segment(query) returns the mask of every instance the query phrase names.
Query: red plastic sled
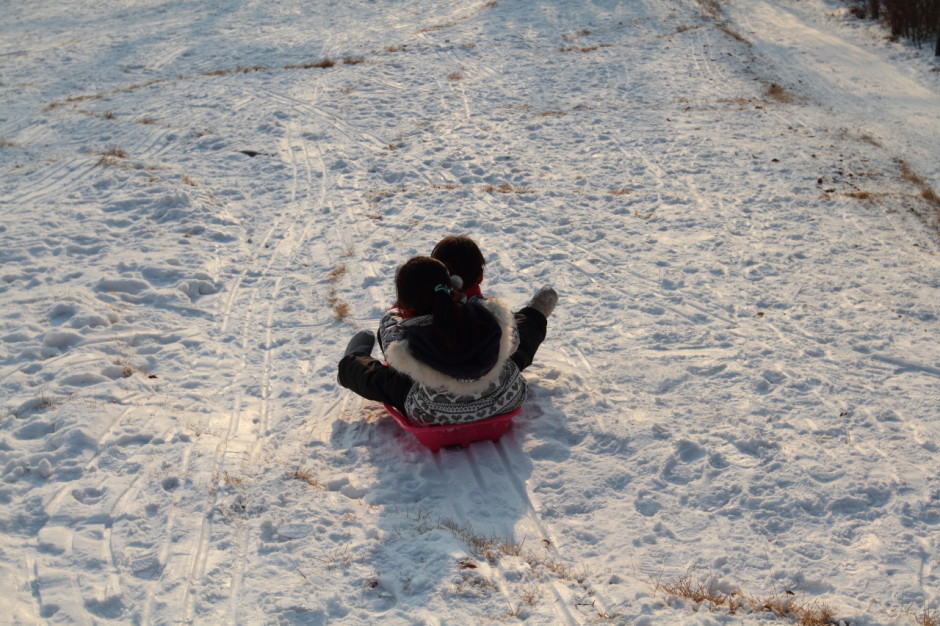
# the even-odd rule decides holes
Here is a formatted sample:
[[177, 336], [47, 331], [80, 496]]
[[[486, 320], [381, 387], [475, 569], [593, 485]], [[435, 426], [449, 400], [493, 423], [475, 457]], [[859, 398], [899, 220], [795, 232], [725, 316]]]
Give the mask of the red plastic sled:
[[473, 442], [483, 440], [498, 440], [510, 425], [513, 418], [520, 413], [521, 407], [509, 412], [473, 422], [461, 424], [417, 426], [410, 423], [406, 417], [394, 407], [388, 404], [383, 404], [386, 410], [402, 428], [412, 433], [420, 443], [436, 453], [441, 447], [454, 445], [467, 446]]

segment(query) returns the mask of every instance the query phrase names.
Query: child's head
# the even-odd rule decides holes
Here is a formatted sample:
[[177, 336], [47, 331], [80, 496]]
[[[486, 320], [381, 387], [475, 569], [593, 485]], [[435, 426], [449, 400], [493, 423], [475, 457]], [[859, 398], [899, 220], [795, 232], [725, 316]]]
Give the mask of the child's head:
[[452, 290], [449, 271], [441, 261], [428, 257], [414, 257], [401, 266], [396, 273], [396, 285], [398, 304], [409, 311], [416, 315], [424, 315], [433, 312], [435, 298], [443, 294], [450, 295], [448, 290]]
[[483, 269], [485, 262], [483, 255], [476, 243], [470, 237], [450, 235], [441, 240], [433, 249], [431, 257], [444, 263], [454, 275], [459, 276], [463, 283], [463, 288], [468, 288], [481, 282], [483, 277]]
[[454, 356], [464, 353], [474, 345], [485, 331], [484, 323], [476, 314], [461, 303], [454, 295], [455, 291], [451, 283], [449, 269], [440, 261], [430, 257], [414, 257], [399, 268], [396, 274], [396, 287], [399, 306], [414, 316], [432, 315], [433, 336], [445, 353]]

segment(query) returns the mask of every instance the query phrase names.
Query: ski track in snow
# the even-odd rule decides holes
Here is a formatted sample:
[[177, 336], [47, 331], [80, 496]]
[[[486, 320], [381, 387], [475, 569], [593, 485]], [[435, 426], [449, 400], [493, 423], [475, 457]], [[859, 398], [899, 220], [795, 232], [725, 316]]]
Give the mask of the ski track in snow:
[[[0, 419], [0, 577], [10, 623], [458, 623], [525, 620], [535, 623], [759, 623], [762, 615], [711, 613], [653, 590], [688, 573], [716, 588], [767, 597], [789, 590], [855, 624], [910, 623], [911, 606], [937, 610], [940, 431], [937, 214], [897, 165], [900, 159], [937, 189], [940, 77], [914, 48], [884, 42], [831, 1], [723, 1], [718, 14], [694, 0], [626, 2], [401, 1], [312, 7], [299, 3], [185, 6], [139, 0], [60, 6], [45, 1], [9, 6], [1, 44], [0, 207], [0, 387], [6, 412]], [[373, 328], [391, 300], [395, 267], [451, 232], [472, 234], [488, 258], [484, 291], [518, 306], [542, 283], [555, 284], [562, 298], [528, 378], [531, 397], [503, 439], [431, 454], [370, 404], [337, 387], [334, 368], [347, 339], [358, 328]], [[330, 58], [332, 67], [297, 67]]]

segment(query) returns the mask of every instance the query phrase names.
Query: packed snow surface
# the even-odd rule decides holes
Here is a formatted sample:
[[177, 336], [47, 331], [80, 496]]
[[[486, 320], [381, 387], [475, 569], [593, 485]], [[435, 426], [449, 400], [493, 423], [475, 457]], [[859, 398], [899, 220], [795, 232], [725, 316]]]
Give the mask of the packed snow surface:
[[[487, 622], [659, 624], [760, 623], [783, 620], [760, 603], [829, 607], [834, 617], [852, 624], [909, 624], [940, 609], [940, 278], [936, 191], [940, 189], [940, 67], [926, 50], [886, 40], [877, 26], [857, 21], [835, 0], [366, 0], [199, 2], [152, 0], [8, 0], [0, 5], [0, 617], [6, 623], [461, 624]], [[431, 454], [381, 410], [336, 385], [336, 363], [354, 331], [373, 327], [391, 301], [395, 267], [453, 232], [475, 237], [488, 260], [484, 290], [519, 307], [544, 283], [561, 294], [544, 343], [527, 375], [531, 396], [503, 439]], [[735, 611], [671, 593], [683, 584], [756, 601]]]

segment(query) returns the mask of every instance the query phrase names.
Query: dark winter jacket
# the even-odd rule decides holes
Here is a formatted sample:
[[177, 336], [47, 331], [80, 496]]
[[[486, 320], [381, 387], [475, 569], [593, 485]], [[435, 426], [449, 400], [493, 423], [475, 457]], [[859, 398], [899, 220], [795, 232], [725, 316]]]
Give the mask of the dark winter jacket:
[[404, 318], [396, 307], [388, 311], [380, 322], [379, 339], [388, 365], [415, 381], [406, 398], [405, 412], [415, 424], [450, 424], [471, 422], [514, 410], [523, 404], [526, 393], [526, 384], [516, 365], [509, 359], [519, 343], [512, 310], [499, 298], [472, 298], [466, 302], [484, 322], [485, 333], [472, 349], [454, 358], [443, 353], [432, 338], [431, 315]]

